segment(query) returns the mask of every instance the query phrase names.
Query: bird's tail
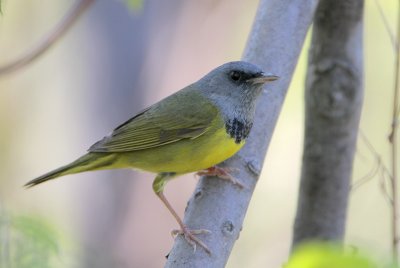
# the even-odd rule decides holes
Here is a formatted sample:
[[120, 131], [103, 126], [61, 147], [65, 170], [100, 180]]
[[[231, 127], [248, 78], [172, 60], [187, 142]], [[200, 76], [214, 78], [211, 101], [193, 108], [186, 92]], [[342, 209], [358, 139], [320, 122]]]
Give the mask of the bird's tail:
[[111, 164], [115, 161], [115, 154], [92, 153], [88, 153], [69, 164], [56, 169], [45, 174], [26, 183], [25, 186], [29, 188], [49, 180], [66, 175], [78, 173], [88, 171], [111, 168]]

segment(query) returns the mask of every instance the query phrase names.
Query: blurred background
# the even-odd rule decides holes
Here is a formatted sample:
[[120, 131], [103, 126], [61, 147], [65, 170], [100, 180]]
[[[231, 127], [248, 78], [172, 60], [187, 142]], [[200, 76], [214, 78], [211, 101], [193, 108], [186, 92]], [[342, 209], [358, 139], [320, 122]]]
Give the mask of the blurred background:
[[[12, 263], [17, 267], [162, 267], [173, 242], [169, 232], [178, 225], [153, 192], [151, 186], [154, 175], [127, 170], [115, 171], [101, 171], [70, 176], [27, 190], [21, 186], [33, 178], [71, 161], [83, 154], [89, 146], [140, 110], [200, 78], [213, 68], [225, 62], [240, 59], [259, 1], [219, 0], [192, 1], [176, 0], [144, 0], [136, 9], [129, 9], [123, 0], [98, 0], [57, 44], [33, 64], [17, 72], [0, 78], [0, 268]], [[303, 92], [307, 58], [308, 40], [306, 42], [269, 149], [263, 171], [248, 211], [240, 238], [235, 246], [227, 267], [279, 267], [288, 259], [300, 172], [303, 129]], [[365, 16], [365, 97], [361, 125], [362, 131], [387, 165], [390, 147], [387, 139], [390, 129], [393, 80], [394, 51], [374, 1], [366, 1]], [[62, 0], [3, 0], [0, 18], [0, 65], [10, 62], [31, 48], [60, 21], [73, 2]], [[378, 258], [388, 258], [390, 250], [390, 236], [389, 205], [383, 194], [379, 176], [375, 177], [351, 193], [346, 237], [347, 243], [366, 250]], [[191, 174], [170, 182], [166, 189], [166, 195], [181, 216], [197, 181]], [[378, 163], [366, 144], [359, 138], [353, 180], [357, 181], [376, 168]], [[381, 2], [389, 23], [394, 30], [397, 10], [396, 1], [386, 0]]]

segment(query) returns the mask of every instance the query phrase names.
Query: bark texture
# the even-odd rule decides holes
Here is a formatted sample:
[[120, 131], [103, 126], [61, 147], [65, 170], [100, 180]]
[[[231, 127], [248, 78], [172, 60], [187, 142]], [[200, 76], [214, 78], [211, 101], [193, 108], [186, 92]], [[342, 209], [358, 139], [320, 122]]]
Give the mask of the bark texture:
[[174, 246], [170, 253], [165, 267], [224, 267], [235, 242], [239, 236], [245, 214], [262, 167], [266, 151], [300, 52], [317, 4], [317, 0], [261, 0], [244, 55], [242, 59], [260, 65], [266, 72], [271, 72], [281, 77], [279, 81], [269, 85], [258, 103], [255, 124], [244, 148], [237, 154], [222, 165], [238, 169], [233, 175], [245, 185], [246, 189], [241, 189], [234, 185], [223, 180], [212, 178], [202, 178], [188, 204], [185, 214], [184, 222], [192, 229], [208, 229], [213, 233], [199, 236], [208, 246], [212, 252], [211, 256], [199, 248], [194, 252], [192, 247], [180, 236], [176, 238]]
[[321, 0], [316, 11], [308, 67], [305, 98], [306, 104], [305, 136], [301, 179], [297, 213], [294, 226], [293, 247], [306, 240], [342, 240], [344, 236], [350, 182], [362, 103], [363, 91], [363, 61], [362, 52], [363, 0]]

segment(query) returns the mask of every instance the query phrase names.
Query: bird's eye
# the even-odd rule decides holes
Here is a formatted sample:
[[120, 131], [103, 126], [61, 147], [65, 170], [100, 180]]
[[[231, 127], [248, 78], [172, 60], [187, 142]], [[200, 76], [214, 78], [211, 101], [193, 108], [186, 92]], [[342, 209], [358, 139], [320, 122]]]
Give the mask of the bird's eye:
[[230, 76], [233, 81], [238, 81], [239, 79], [240, 81], [241, 75], [240, 73], [236, 71], [232, 71], [230, 74]]

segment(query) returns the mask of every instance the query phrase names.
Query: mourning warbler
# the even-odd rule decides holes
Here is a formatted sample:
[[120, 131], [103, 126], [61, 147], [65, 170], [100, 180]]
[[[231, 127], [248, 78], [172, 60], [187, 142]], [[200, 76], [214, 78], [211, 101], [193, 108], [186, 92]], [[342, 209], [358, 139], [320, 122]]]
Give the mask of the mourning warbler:
[[163, 193], [164, 186], [171, 179], [179, 175], [192, 172], [201, 171], [201, 175], [214, 175], [225, 178], [232, 178], [226, 171], [214, 166], [235, 154], [245, 143], [253, 124], [256, 100], [262, 91], [263, 86], [266, 82], [278, 79], [275, 75], [264, 73], [258, 66], [241, 61], [227, 63], [216, 68], [199, 80], [164, 99], [145, 109], [124, 123], [115, 128], [113, 132], [90, 147], [87, 153], [73, 162], [41, 176], [27, 183], [26, 186], [30, 187], [61, 176], [88, 171], [123, 168], [133, 168], [158, 173], [153, 183], [153, 190], [176, 219], [180, 227], [179, 233], [183, 235], [190, 244], [194, 246], [199, 245], [209, 252], [208, 248], [194, 235], [202, 232], [188, 229], [166, 199]]

